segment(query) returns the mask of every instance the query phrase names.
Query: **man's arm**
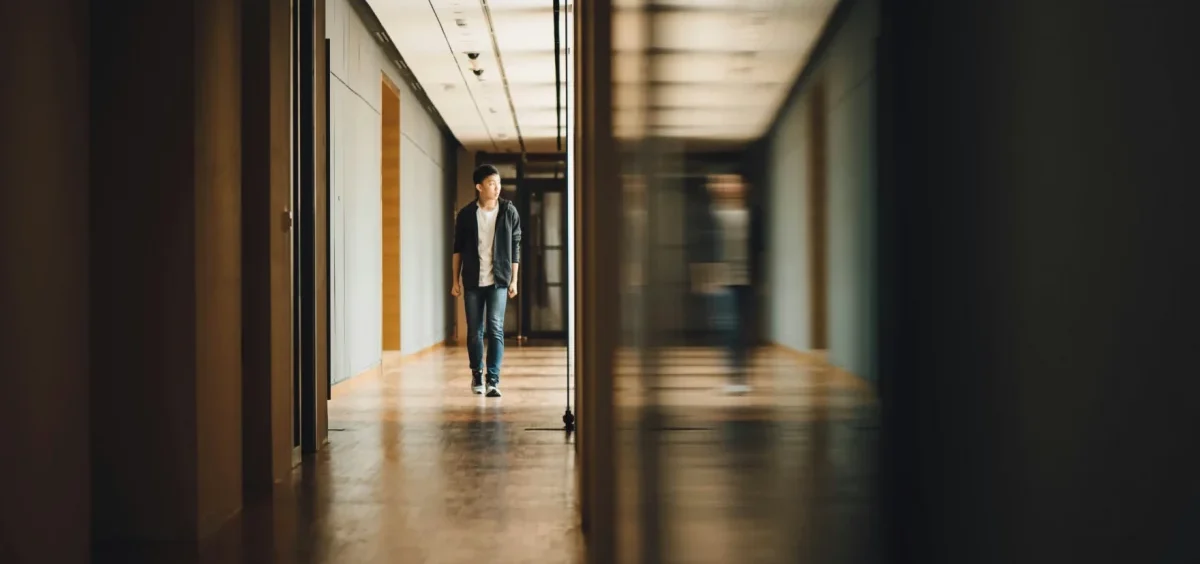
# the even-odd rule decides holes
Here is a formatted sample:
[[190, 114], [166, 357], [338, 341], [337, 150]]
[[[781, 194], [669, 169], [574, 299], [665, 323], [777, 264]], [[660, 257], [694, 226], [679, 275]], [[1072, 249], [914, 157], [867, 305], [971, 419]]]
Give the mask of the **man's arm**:
[[463, 248], [466, 243], [464, 236], [463, 214], [461, 211], [456, 214], [455, 219], [452, 253], [456, 256], [461, 255], [464, 249]]
[[512, 215], [512, 225], [511, 230], [512, 248], [511, 255], [514, 266], [513, 272], [515, 277], [517, 269], [515, 265], [521, 262], [521, 245], [522, 237], [520, 213], [513, 206]]
[[518, 285], [518, 276], [521, 257], [521, 243], [522, 235], [519, 212], [513, 208], [512, 216], [513, 215], [511, 232], [512, 244], [511, 259], [512, 263], [511, 267], [512, 273], [509, 289], [510, 288], [509, 294], [511, 298], [516, 296]]
[[455, 217], [455, 226], [453, 244], [453, 251], [451, 263], [451, 281], [452, 287], [451, 291], [452, 295], [457, 296], [461, 293], [461, 268], [462, 260], [461, 256], [462, 248], [464, 244], [463, 229], [461, 218], [461, 212]]

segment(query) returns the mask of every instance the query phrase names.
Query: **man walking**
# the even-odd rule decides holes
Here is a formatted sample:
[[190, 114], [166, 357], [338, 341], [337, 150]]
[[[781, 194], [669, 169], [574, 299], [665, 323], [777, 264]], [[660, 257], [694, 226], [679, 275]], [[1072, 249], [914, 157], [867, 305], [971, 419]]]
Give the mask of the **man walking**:
[[754, 309], [749, 267], [751, 219], [745, 200], [745, 186], [740, 176], [735, 174], [716, 174], [709, 177], [707, 184], [712, 203], [713, 237], [711, 243], [715, 262], [693, 265], [693, 282], [698, 292], [709, 296], [716, 328], [722, 333], [730, 366], [730, 378], [726, 390], [731, 393], [740, 394], [749, 392], [749, 370], [751, 347], [749, 339], [751, 323], [748, 316]]
[[[452, 296], [464, 295], [469, 363], [472, 373], [472, 391], [477, 394], [486, 393], [486, 397], [501, 397], [499, 385], [504, 348], [504, 323], [507, 300], [517, 295], [521, 237], [520, 217], [515, 205], [510, 201], [500, 198], [501, 182], [499, 171], [493, 165], [481, 165], [474, 172], [473, 178], [478, 197], [459, 211], [456, 218], [452, 260]], [[484, 362], [484, 332], [487, 339], [486, 366]]]

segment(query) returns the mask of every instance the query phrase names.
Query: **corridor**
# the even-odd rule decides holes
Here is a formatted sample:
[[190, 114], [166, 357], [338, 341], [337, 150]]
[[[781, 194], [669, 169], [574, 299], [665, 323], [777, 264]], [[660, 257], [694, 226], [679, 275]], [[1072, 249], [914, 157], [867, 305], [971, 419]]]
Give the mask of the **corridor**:
[[[1200, 561], [1199, 379], [1193, 376], [1200, 302], [1196, 172], [1200, 87], [1192, 54], [1196, 3], [881, 0], [48, 0], [0, 3], [0, 55], [7, 69], [0, 95], [0, 419], [0, 564], [1194, 564]], [[505, 361], [474, 369], [503, 375], [501, 398], [473, 394], [465, 343], [508, 342]], [[563, 429], [568, 404], [580, 425]]]
[[[559, 429], [564, 393], [564, 347], [509, 347], [506, 353], [505, 397], [497, 400], [470, 394], [463, 348], [441, 349], [402, 363], [393, 355], [381, 370], [336, 388], [330, 406], [330, 446], [298, 467], [273, 506], [249, 506], [241, 519], [195, 555], [178, 548], [112, 550], [97, 555], [99, 562], [232, 564], [269, 563], [284, 564], [382, 563], [474, 564], [479, 562], [549, 564], [583, 563], [583, 539], [577, 522], [574, 440]], [[753, 380], [760, 392], [743, 398], [720, 394], [721, 372], [712, 349], [670, 350], [669, 381], [662, 391], [669, 399], [672, 424], [664, 433], [664, 462], [670, 477], [667, 510], [673, 514], [671, 561], [702, 564], [791, 562], [801, 556], [832, 564], [864, 562], [863, 526], [869, 523], [873, 399], [859, 382], [789, 353], [764, 351], [756, 358]]]

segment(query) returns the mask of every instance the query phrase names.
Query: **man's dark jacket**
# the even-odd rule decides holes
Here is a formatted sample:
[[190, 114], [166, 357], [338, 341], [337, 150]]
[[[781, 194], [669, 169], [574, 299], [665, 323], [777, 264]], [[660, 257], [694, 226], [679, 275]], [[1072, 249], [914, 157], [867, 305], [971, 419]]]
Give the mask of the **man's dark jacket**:
[[[493, 245], [493, 275], [496, 287], [507, 287], [512, 279], [512, 263], [520, 263], [521, 249], [521, 229], [519, 212], [512, 202], [502, 198], [498, 202], [498, 208]], [[465, 289], [479, 288], [480, 257], [478, 250], [478, 241], [477, 202], [471, 202], [459, 211], [456, 218], [453, 252], [461, 255], [461, 272], [462, 282]]]

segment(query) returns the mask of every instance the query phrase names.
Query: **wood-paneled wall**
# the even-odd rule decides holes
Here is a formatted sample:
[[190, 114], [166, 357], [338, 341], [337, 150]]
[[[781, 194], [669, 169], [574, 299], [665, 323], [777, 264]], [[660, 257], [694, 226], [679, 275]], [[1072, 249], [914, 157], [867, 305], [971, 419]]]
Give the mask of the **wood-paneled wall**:
[[385, 76], [381, 81], [381, 143], [382, 253], [382, 350], [387, 351], [397, 351], [401, 350], [400, 238], [400, 145], [401, 141], [400, 118], [400, 98], [398, 90]]

